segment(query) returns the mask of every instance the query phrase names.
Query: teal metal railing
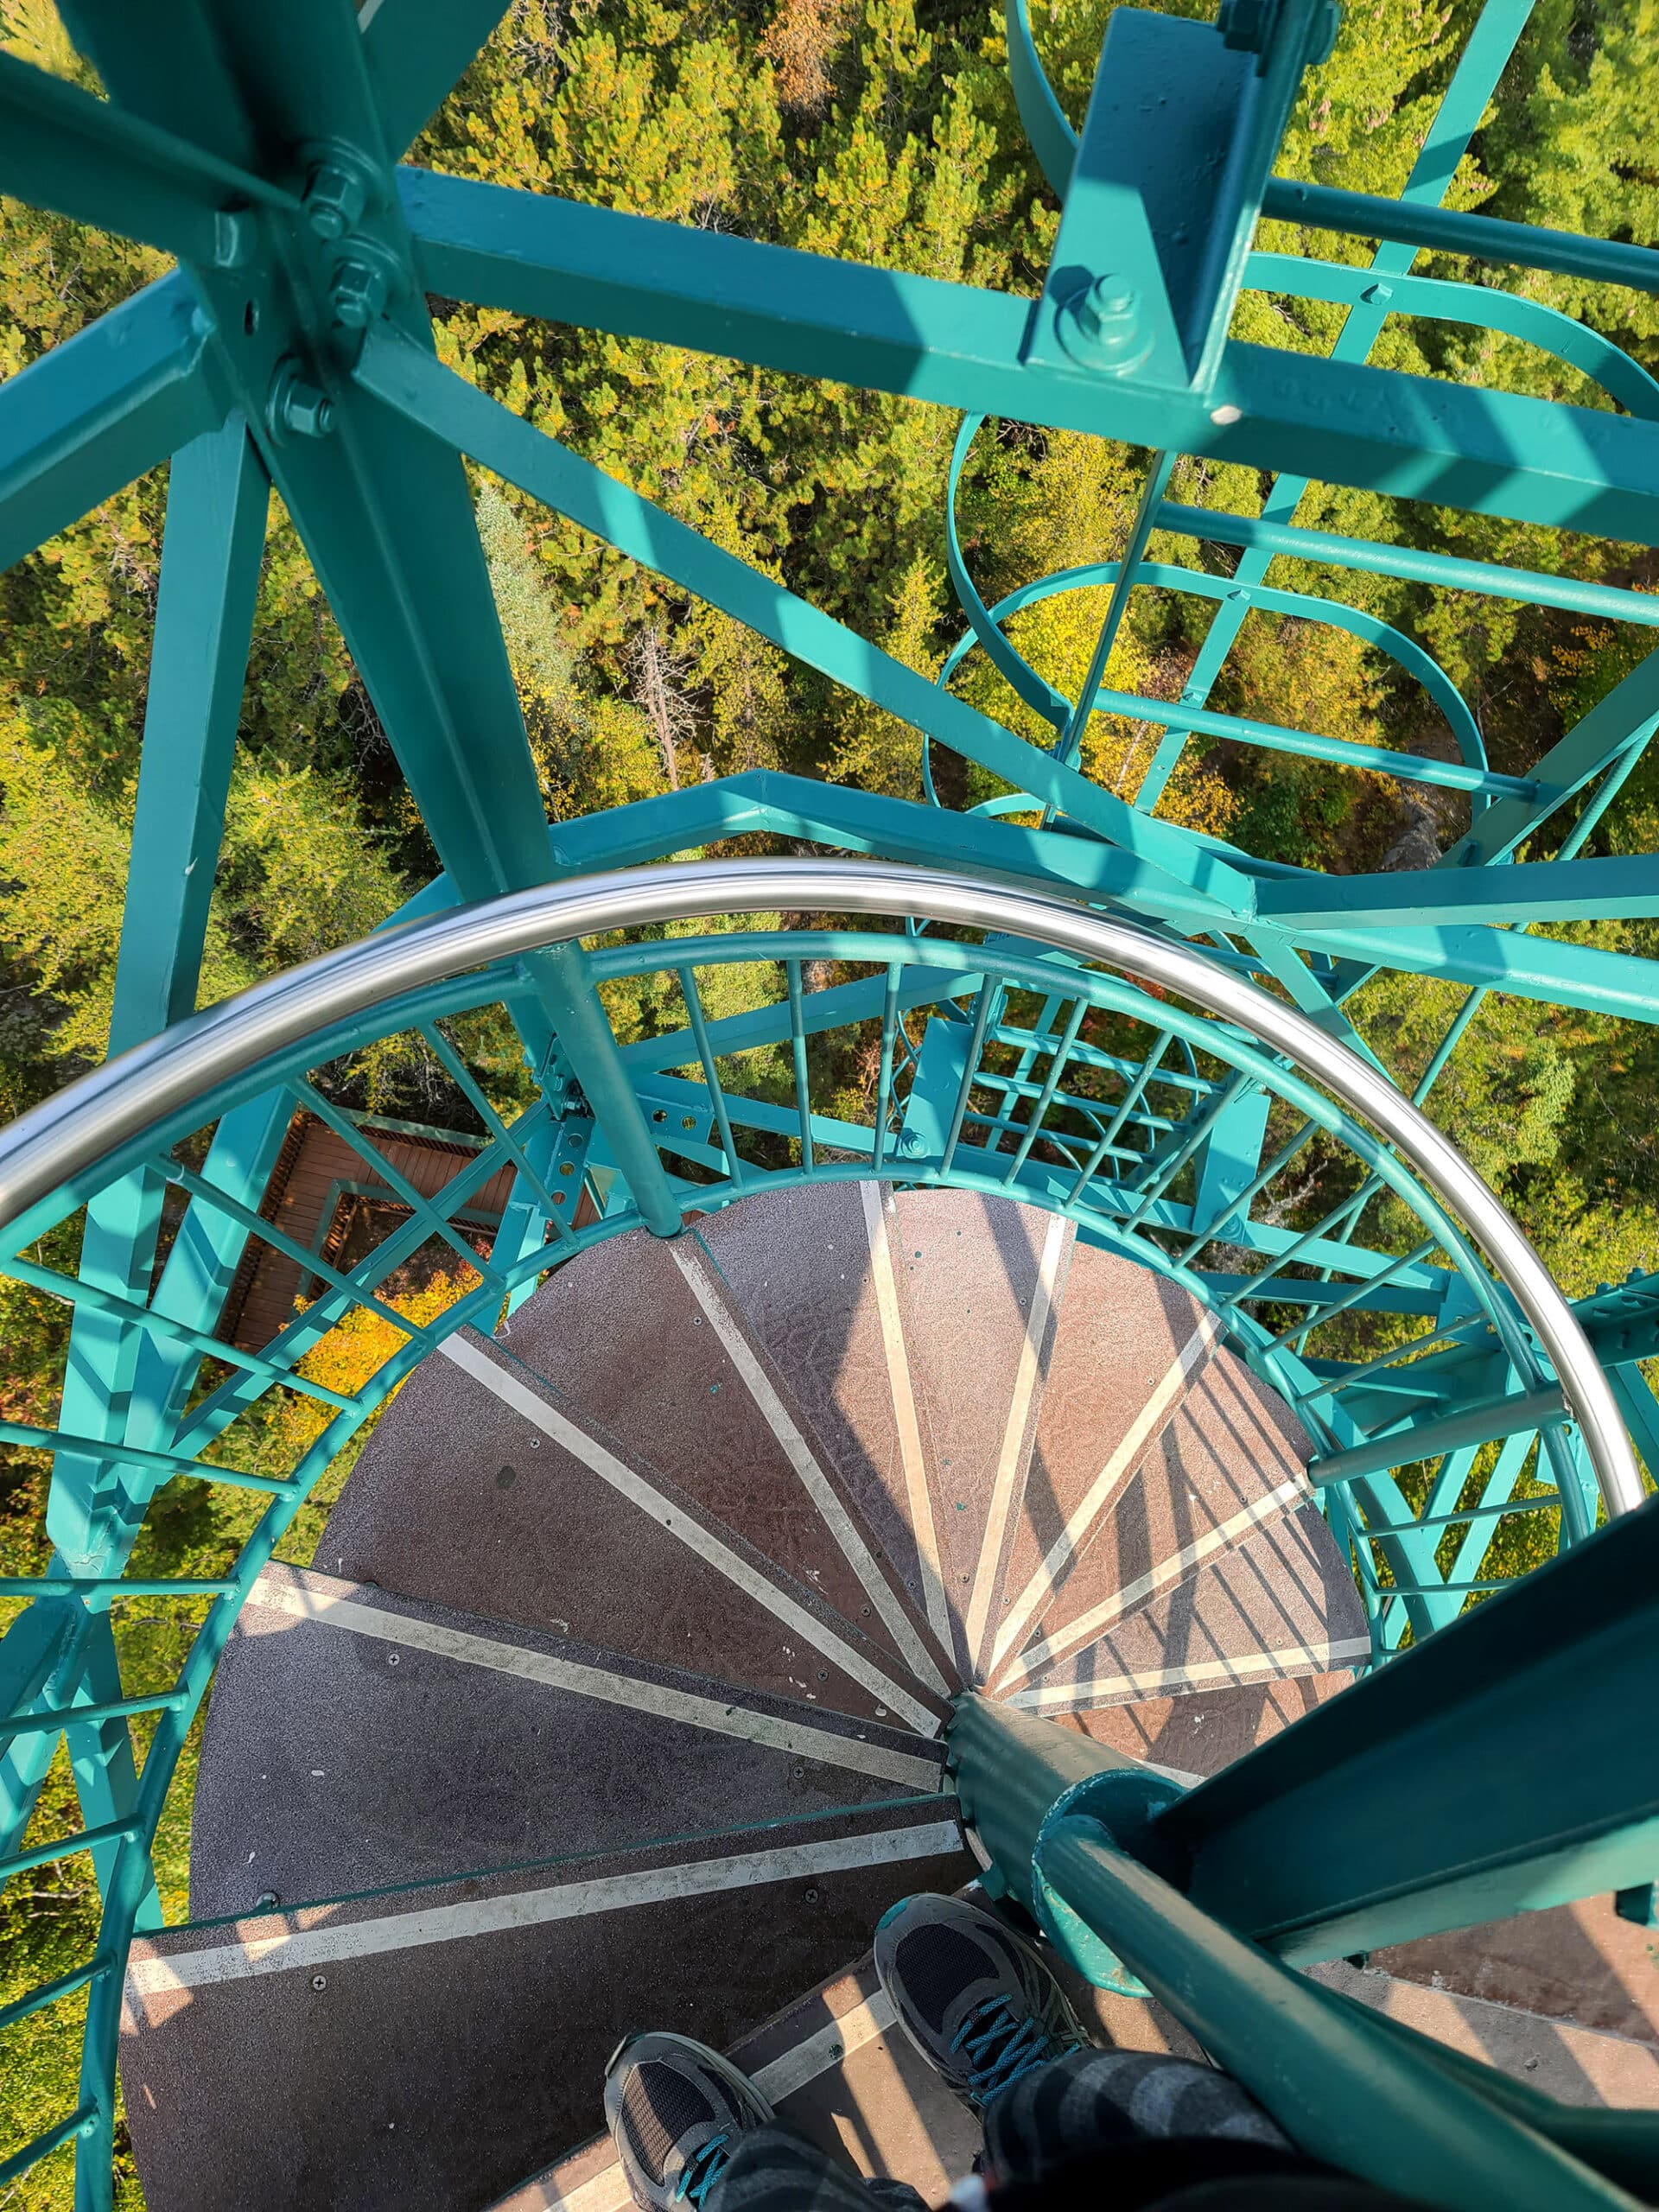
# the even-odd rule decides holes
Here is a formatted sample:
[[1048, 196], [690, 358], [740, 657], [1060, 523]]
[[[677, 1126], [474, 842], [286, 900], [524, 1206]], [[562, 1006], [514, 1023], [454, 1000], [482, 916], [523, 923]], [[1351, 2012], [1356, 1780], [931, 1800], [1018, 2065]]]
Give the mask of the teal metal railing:
[[[19, 1420], [0, 1424], [0, 1441], [56, 1456], [48, 1566], [0, 1585], [17, 1611], [6, 1637], [5, 1780], [14, 1814], [0, 1877], [92, 1853], [105, 1898], [97, 1954], [10, 2008], [13, 2018], [87, 1993], [86, 2105], [29, 2152], [79, 2137], [92, 2172], [108, 2152], [121, 1961], [154, 1891], [150, 1849], [177, 1762], [240, 1603], [319, 1480], [410, 1370], [457, 1326], [490, 1328], [550, 1269], [641, 1219], [580, 1093], [556, 1086], [511, 1118], [457, 1044], [459, 1018], [535, 998], [526, 962], [543, 944], [622, 931], [584, 955], [594, 987], [671, 978], [683, 1026], [619, 1049], [676, 1209], [719, 1207], [764, 1185], [860, 1176], [996, 1193], [1065, 1214], [1101, 1244], [1179, 1283], [1217, 1316], [1241, 1356], [1297, 1406], [1317, 1446], [1308, 1474], [1361, 1579], [1379, 1660], [1409, 1630], [1418, 1643], [1493, 1586], [1478, 1570], [1497, 1529], [1552, 1516], [1565, 1545], [1640, 1494], [1622, 1422], [1588, 1345], [1529, 1249], [1450, 1148], [1365, 1065], [1217, 958], [1077, 908], [964, 880], [855, 862], [757, 862], [670, 868], [573, 883], [429, 918], [254, 991], [84, 1077], [0, 1138], [5, 1273], [75, 1314], [138, 1334], [156, 1361], [124, 1430], [106, 1435]], [[286, 1127], [296, 1108], [318, 1116], [405, 1218], [353, 1267], [336, 1265], [238, 1198], [221, 1165], [259, 1116]], [[432, 1198], [401, 1176], [365, 1122], [334, 1097], [346, 1054], [396, 1035], [425, 1045], [478, 1116], [480, 1135], [459, 1173]], [[232, 1570], [218, 1578], [128, 1578], [125, 1570], [154, 1498], [181, 1478], [251, 1491], [266, 1501]], [[149, 1303], [126, 1298], [74, 1269], [75, 1225], [104, 1192], [137, 1175], [176, 1192], [186, 1205]], [[206, 1247], [225, 1281], [251, 1240], [291, 1262], [317, 1294], [256, 1349], [234, 1345], [180, 1313], [170, 1277]], [[33, 1793], [58, 1740], [97, 1749], [113, 1773], [131, 1720], [154, 1726], [137, 1783], [71, 1835], [28, 1841]], [[202, 1609], [188, 1657], [175, 1681], [132, 1682], [124, 1675], [111, 1607], [136, 1594]], [[683, 932], [690, 918], [752, 908], [900, 912], [912, 927]], [[375, 1373], [347, 1390], [321, 1377], [314, 1354], [356, 1312], [377, 1316], [403, 1338]], [[1274, 1188], [1316, 1142], [1352, 1187], [1306, 1223], [1274, 1217]], [[467, 1275], [462, 1293], [436, 1318], [417, 1321], [384, 1294], [423, 1249]], [[518, 1222], [482, 1260], [460, 1220], [481, 1186], [510, 1167]], [[866, 1111], [830, 1110], [831, 1048], [855, 1042], [875, 1067]], [[262, 1409], [306, 1402], [314, 1438], [291, 1465], [272, 1465]], [[1346, 1331], [1382, 1325], [1410, 1332], [1369, 1357], [1328, 1357]], [[1414, 1381], [1449, 1354], [1481, 1378], [1480, 1398]], [[1356, 1233], [1376, 1198], [1396, 1209], [1394, 1235]], [[1279, 1113], [1287, 1129], [1263, 1171], [1252, 1147]], [[575, 1223], [583, 1181], [610, 1200], [597, 1219]], [[808, 964], [825, 962], [837, 980], [808, 991]], [[1414, 1488], [1400, 1471], [1416, 1461], [1433, 1471]]]

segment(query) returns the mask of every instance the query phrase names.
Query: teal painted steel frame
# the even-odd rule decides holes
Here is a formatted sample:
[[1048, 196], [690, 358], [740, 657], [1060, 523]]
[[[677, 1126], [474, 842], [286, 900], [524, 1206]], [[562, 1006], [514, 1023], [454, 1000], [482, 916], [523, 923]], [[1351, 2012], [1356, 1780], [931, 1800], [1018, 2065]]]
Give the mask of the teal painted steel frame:
[[[1491, 775], [1469, 710], [1419, 645], [1357, 610], [1263, 583], [1271, 559], [1376, 571], [1650, 626], [1652, 597], [1298, 529], [1303, 476], [1282, 474], [1260, 518], [1183, 508], [1163, 496], [1171, 459], [1185, 452], [1647, 543], [1659, 543], [1659, 414], [1653, 380], [1596, 335], [1517, 296], [1412, 275], [1420, 248], [1651, 287], [1659, 255], [1452, 213], [1439, 204], [1529, 11], [1525, 0], [1488, 0], [1398, 203], [1271, 178], [1273, 154], [1324, 14], [1311, 0], [1266, 12], [1259, 54], [1199, 23], [1122, 21], [1084, 153], [1043, 75], [1021, 0], [1008, 0], [1010, 69], [1034, 149], [1063, 202], [1065, 246], [1037, 303], [395, 165], [496, 22], [500, 0], [383, 0], [361, 29], [334, 0], [298, 0], [277, 19], [219, 0], [159, 25], [104, 0], [64, 0], [66, 24], [111, 95], [101, 101], [0, 55], [0, 189], [175, 252], [184, 264], [0, 389], [0, 563], [16, 559], [175, 455], [114, 1041], [188, 1014], [195, 991], [268, 481], [292, 514], [446, 868], [407, 912], [727, 836], [784, 831], [853, 850], [962, 864], [1122, 906], [1282, 983], [1342, 1034], [1342, 1001], [1380, 965], [1471, 985], [1421, 1096], [1492, 988], [1643, 1020], [1659, 1019], [1659, 963], [1525, 933], [1535, 923], [1659, 912], [1653, 861], [1575, 857], [1659, 724], [1659, 653], [1618, 685], [1524, 779]], [[696, 1183], [671, 1171], [656, 1116], [678, 1117], [681, 1162], [747, 1189], [738, 1133], [798, 1148], [790, 1178], [868, 1173], [1000, 1190], [1072, 1213], [1092, 1236], [1186, 1284], [1306, 1411], [1336, 1469], [1327, 1509], [1352, 1550], [1380, 1656], [1445, 1624], [1484, 1583], [1457, 1564], [1521, 1497], [1536, 1428], [1510, 1435], [1470, 1506], [1471, 1421], [1496, 1443], [1507, 1420], [1541, 1422], [1568, 1537], [1589, 1528], [1581, 1470], [1516, 1342], [1499, 1343], [1414, 1254], [1377, 1254], [1357, 1239], [1365, 1196], [1302, 1232], [1251, 1220], [1252, 1205], [1306, 1136], [1261, 1163], [1274, 1069], [1221, 1079], [1185, 1061], [1108, 1068], [1084, 1033], [1077, 980], [910, 951], [839, 992], [804, 993], [800, 962], [850, 938], [769, 942], [787, 988], [734, 1027], [704, 1021], [693, 988], [685, 1036], [619, 1052], [594, 988], [615, 967], [565, 947], [498, 979], [543, 1096], [511, 1130], [484, 1110], [491, 1141], [445, 1194], [461, 1210], [486, 1170], [512, 1164], [515, 1192], [480, 1301], [524, 1297], [550, 1262], [636, 1220], [669, 1234]], [[308, 1484], [395, 1375], [347, 1402], [298, 1376], [302, 1354], [446, 1217], [428, 1206], [257, 1355], [230, 1354], [212, 1333], [295, 1101], [280, 1085], [228, 1103], [152, 1296], [159, 1192], [177, 1164], [149, 1154], [96, 1195], [74, 1303], [73, 1385], [54, 1432], [0, 1431], [56, 1449], [54, 1570], [0, 1647], [0, 1710], [20, 1721], [0, 1763], [0, 1853], [19, 1835], [63, 1715], [111, 1929], [154, 1911], [143, 1849], [234, 1605]], [[1141, 443], [1158, 457], [1123, 556], [982, 605], [949, 525], [948, 556], [974, 634], [1058, 740], [1033, 747], [720, 550], [440, 368], [422, 302], [427, 290], [963, 409], [951, 499], [976, 421], [988, 414]], [[466, 487], [467, 454], [916, 728], [996, 777], [1035, 823], [944, 815], [774, 776], [740, 777], [581, 823], [545, 825]], [[262, 1530], [215, 1605], [138, 1777], [107, 1613], [148, 1498], [277, 1382], [336, 1408], [329, 1431], [280, 1483], [215, 1466], [208, 1478], [272, 1491]], [[1191, 730], [1468, 792], [1471, 830], [1425, 875], [1325, 881], [1151, 817]], [[1462, 757], [1451, 765], [1210, 714], [1205, 699], [1250, 610], [1331, 621], [1389, 655], [1438, 702]], [[1538, 346], [1598, 384], [1624, 416], [1372, 369], [1365, 358], [1389, 313], [1467, 322]], [[1146, 585], [1220, 599], [1198, 669], [1173, 708], [1105, 688], [1108, 659], [1131, 591]], [[118, 1946], [60, 1982], [93, 1992], [81, 2104], [3, 2171], [77, 2140], [79, 2203], [105, 2202]], [[1052, 591], [1113, 585], [1091, 675], [1073, 703], [1015, 655], [1000, 623]], [[1659, 1421], [1639, 1363], [1659, 1349], [1659, 1287], [1637, 1281], [1585, 1302], [1633, 1435], [1653, 1464]], [[1312, 1357], [1309, 1332], [1347, 1312], [1425, 1312], [1446, 1343], [1405, 1375]], [[868, 1133], [812, 1107], [809, 1039], [859, 1020], [880, 1025], [882, 1073]], [[1225, 325], [1241, 286], [1326, 299], [1350, 310], [1328, 359], [1229, 342]], [[1167, 725], [1133, 804], [1069, 765], [1100, 709]], [[1077, 302], [1125, 228], [1140, 240], [1130, 344], [1078, 352]], [[1210, 91], [1130, 162], [1113, 117], [1179, 45]], [[1232, 149], [1190, 254], [1160, 213], [1188, 138], [1208, 132]], [[1256, 215], [1381, 240], [1369, 270], [1248, 250]], [[787, 1045], [798, 1095], [789, 1109], [730, 1094], [715, 1058], [753, 1044]], [[1160, 531], [1241, 548], [1230, 580], [1144, 559]], [[558, 1211], [591, 1160], [620, 1169], [605, 1218], [577, 1233]], [[1438, 1457], [1419, 1513], [1376, 1459], [1409, 1434]], [[935, 1154], [906, 1112], [924, 1064], [954, 1072]], [[355, 252], [385, 280], [367, 321], [340, 312], [342, 260]], [[1557, 860], [1514, 864], [1526, 839], [1582, 799]], [[1198, 1265], [1217, 1228], [1262, 1263], [1243, 1279]], [[469, 1001], [454, 989], [385, 1013], [425, 1025]], [[232, 1373], [186, 1412], [207, 1353]], [[1040, 1001], [1034, 1027], [1010, 1020], [1009, 987]], [[902, 1018], [933, 1009], [921, 1048]]]

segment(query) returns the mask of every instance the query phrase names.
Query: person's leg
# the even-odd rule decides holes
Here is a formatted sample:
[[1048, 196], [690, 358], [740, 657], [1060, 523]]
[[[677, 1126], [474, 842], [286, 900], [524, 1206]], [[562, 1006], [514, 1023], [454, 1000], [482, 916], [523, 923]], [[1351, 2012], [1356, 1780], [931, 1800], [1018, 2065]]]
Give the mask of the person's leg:
[[909, 2183], [884, 2177], [866, 2180], [837, 2164], [831, 2156], [786, 2126], [775, 2123], [744, 2135], [708, 2199], [704, 2212], [872, 2212], [872, 2202], [891, 2212], [927, 2212], [925, 2201]]
[[1164, 2054], [1100, 2049], [1074, 2051], [1015, 2081], [985, 2114], [986, 2163], [1000, 2179], [1037, 2182], [1067, 2162], [1102, 2151], [1159, 2138], [1208, 2138], [1288, 2148], [1287, 2139], [1258, 2104], [1230, 2076], [1211, 2068]]
[[1237, 2082], [1211, 2069], [1167, 2056], [1094, 2048], [1055, 1977], [1041, 1956], [990, 1911], [962, 1899], [922, 1895], [905, 1901], [884, 1916], [874, 1940], [876, 1971], [911, 2041], [987, 2126], [985, 2164], [1001, 2179], [1027, 2181], [1072, 2159], [1112, 2147], [1161, 2138], [1215, 2137], [1283, 2149], [1287, 2140]]
[[872, 2212], [873, 2203], [893, 2212], [927, 2212], [924, 2200], [906, 2183], [885, 2179], [866, 2182], [776, 2118], [755, 2085], [715, 2051], [691, 2039], [666, 2032], [635, 2037], [620, 2048], [606, 2070], [605, 2114], [635, 2204], [645, 2212]]

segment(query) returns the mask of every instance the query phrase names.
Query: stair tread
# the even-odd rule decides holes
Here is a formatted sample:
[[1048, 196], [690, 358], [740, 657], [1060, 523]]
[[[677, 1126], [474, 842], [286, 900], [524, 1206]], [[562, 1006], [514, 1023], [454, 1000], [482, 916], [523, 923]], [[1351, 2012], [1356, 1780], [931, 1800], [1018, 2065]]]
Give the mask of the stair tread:
[[[817, 1509], [778, 1427], [745, 1376], [741, 1319], [694, 1236], [664, 1241], [640, 1229], [596, 1247], [555, 1274], [498, 1332], [508, 1350], [559, 1390], [572, 1407], [607, 1429], [626, 1452], [642, 1457], [795, 1580], [808, 1584], [900, 1666], [913, 1663], [895, 1643], [880, 1609], [823, 1512]], [[789, 1440], [810, 1453], [833, 1512], [856, 1523], [857, 1511], [809, 1434]], [[852, 1532], [876, 1573], [873, 1546], [856, 1524]]]
[[492, 1342], [464, 1330], [414, 1371], [365, 1447], [316, 1548], [316, 1567], [420, 1599], [588, 1640], [645, 1660], [874, 1719], [894, 1717], [926, 1731], [943, 1708], [811, 1591], [790, 1580], [654, 1469], [621, 1452], [595, 1422], [577, 1423], [546, 1384]]
[[1148, 1446], [1186, 1391], [1188, 1374], [1209, 1357], [1217, 1332], [1215, 1322], [1188, 1294], [1141, 1267], [1080, 1243], [1074, 1248], [1065, 1295], [1051, 1351], [1027, 1471], [998, 1577], [998, 1598], [977, 1655], [985, 1673], [1031, 1638], [1077, 1554], [1117, 1491], [1132, 1478]]
[[267, 1892], [283, 1900], [315, 1899], [575, 1852], [591, 1853], [662, 1833], [787, 1818], [939, 1789], [943, 1751], [910, 1734], [656, 1667], [594, 1646], [397, 1597], [361, 1584], [276, 1566], [256, 1582], [215, 1675], [192, 1826], [191, 1904], [198, 1918], [249, 1912]]
[[1112, 1623], [1190, 1575], [1205, 1560], [1243, 1541], [1258, 1522], [1271, 1521], [1310, 1497], [1304, 1473], [1313, 1443], [1287, 1406], [1228, 1350], [1217, 1350], [1192, 1379], [1185, 1392], [1086, 1534], [1056, 1585], [1032, 1643], [1009, 1656], [993, 1680], [995, 1689], [1014, 1688], [1094, 1638]]
[[880, 1185], [837, 1180], [757, 1195], [701, 1223], [699, 1236], [739, 1301], [751, 1330], [824, 1443], [871, 1532], [916, 1609], [943, 1644], [938, 1601], [931, 1607], [924, 1549], [912, 1522], [906, 1463], [871, 1249], [871, 1214], [880, 1219]]
[[886, 1207], [905, 1369], [917, 1417], [945, 1604], [960, 1678], [971, 1679], [970, 1630], [990, 1599], [987, 1537], [995, 1533], [1000, 1554], [1003, 1529], [1023, 1484], [1072, 1236], [1063, 1217], [978, 1192], [946, 1190], [898, 1193]]
[[486, 2203], [597, 2129], [604, 2063], [620, 2037], [645, 2022], [728, 2045], [862, 1951], [886, 1906], [917, 1888], [959, 1886], [973, 1872], [947, 1805], [928, 1800], [528, 1869], [236, 1923], [166, 1931], [135, 1942], [124, 1993], [122, 2071], [135, 2142], [152, 2202], [184, 2212], [248, 2202], [280, 2210], [340, 2202], [370, 2212], [419, 2202]]
[[1347, 1671], [1284, 1677], [1099, 1707], [1056, 1716], [1101, 1745], [1155, 1765], [1208, 1777], [1350, 1686], [1352, 1677]]
[[1104, 1634], [1013, 1692], [1009, 1702], [1041, 1713], [1228, 1684], [1326, 1672], [1362, 1662], [1371, 1649], [1363, 1612], [1349, 1567], [1316, 1506], [1310, 1503], [1271, 1521], [1143, 1606], [1116, 1621]]

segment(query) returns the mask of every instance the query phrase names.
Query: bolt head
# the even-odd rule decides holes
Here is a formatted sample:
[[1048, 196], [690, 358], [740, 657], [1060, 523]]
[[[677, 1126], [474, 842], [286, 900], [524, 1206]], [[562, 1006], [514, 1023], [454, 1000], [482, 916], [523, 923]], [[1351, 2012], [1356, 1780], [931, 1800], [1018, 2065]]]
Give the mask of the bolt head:
[[324, 239], [337, 240], [354, 228], [366, 205], [367, 193], [360, 178], [337, 162], [323, 161], [314, 168], [308, 184], [304, 201], [308, 222], [315, 233]]
[[1143, 303], [1135, 286], [1120, 275], [1107, 273], [1096, 277], [1065, 301], [1058, 311], [1058, 331], [1066, 351], [1081, 364], [1120, 374], [1138, 366], [1150, 349], [1150, 339], [1143, 333]]
[[337, 321], [348, 328], [365, 328], [381, 315], [387, 302], [389, 287], [385, 272], [364, 258], [346, 257], [335, 267], [331, 285], [331, 301]]

